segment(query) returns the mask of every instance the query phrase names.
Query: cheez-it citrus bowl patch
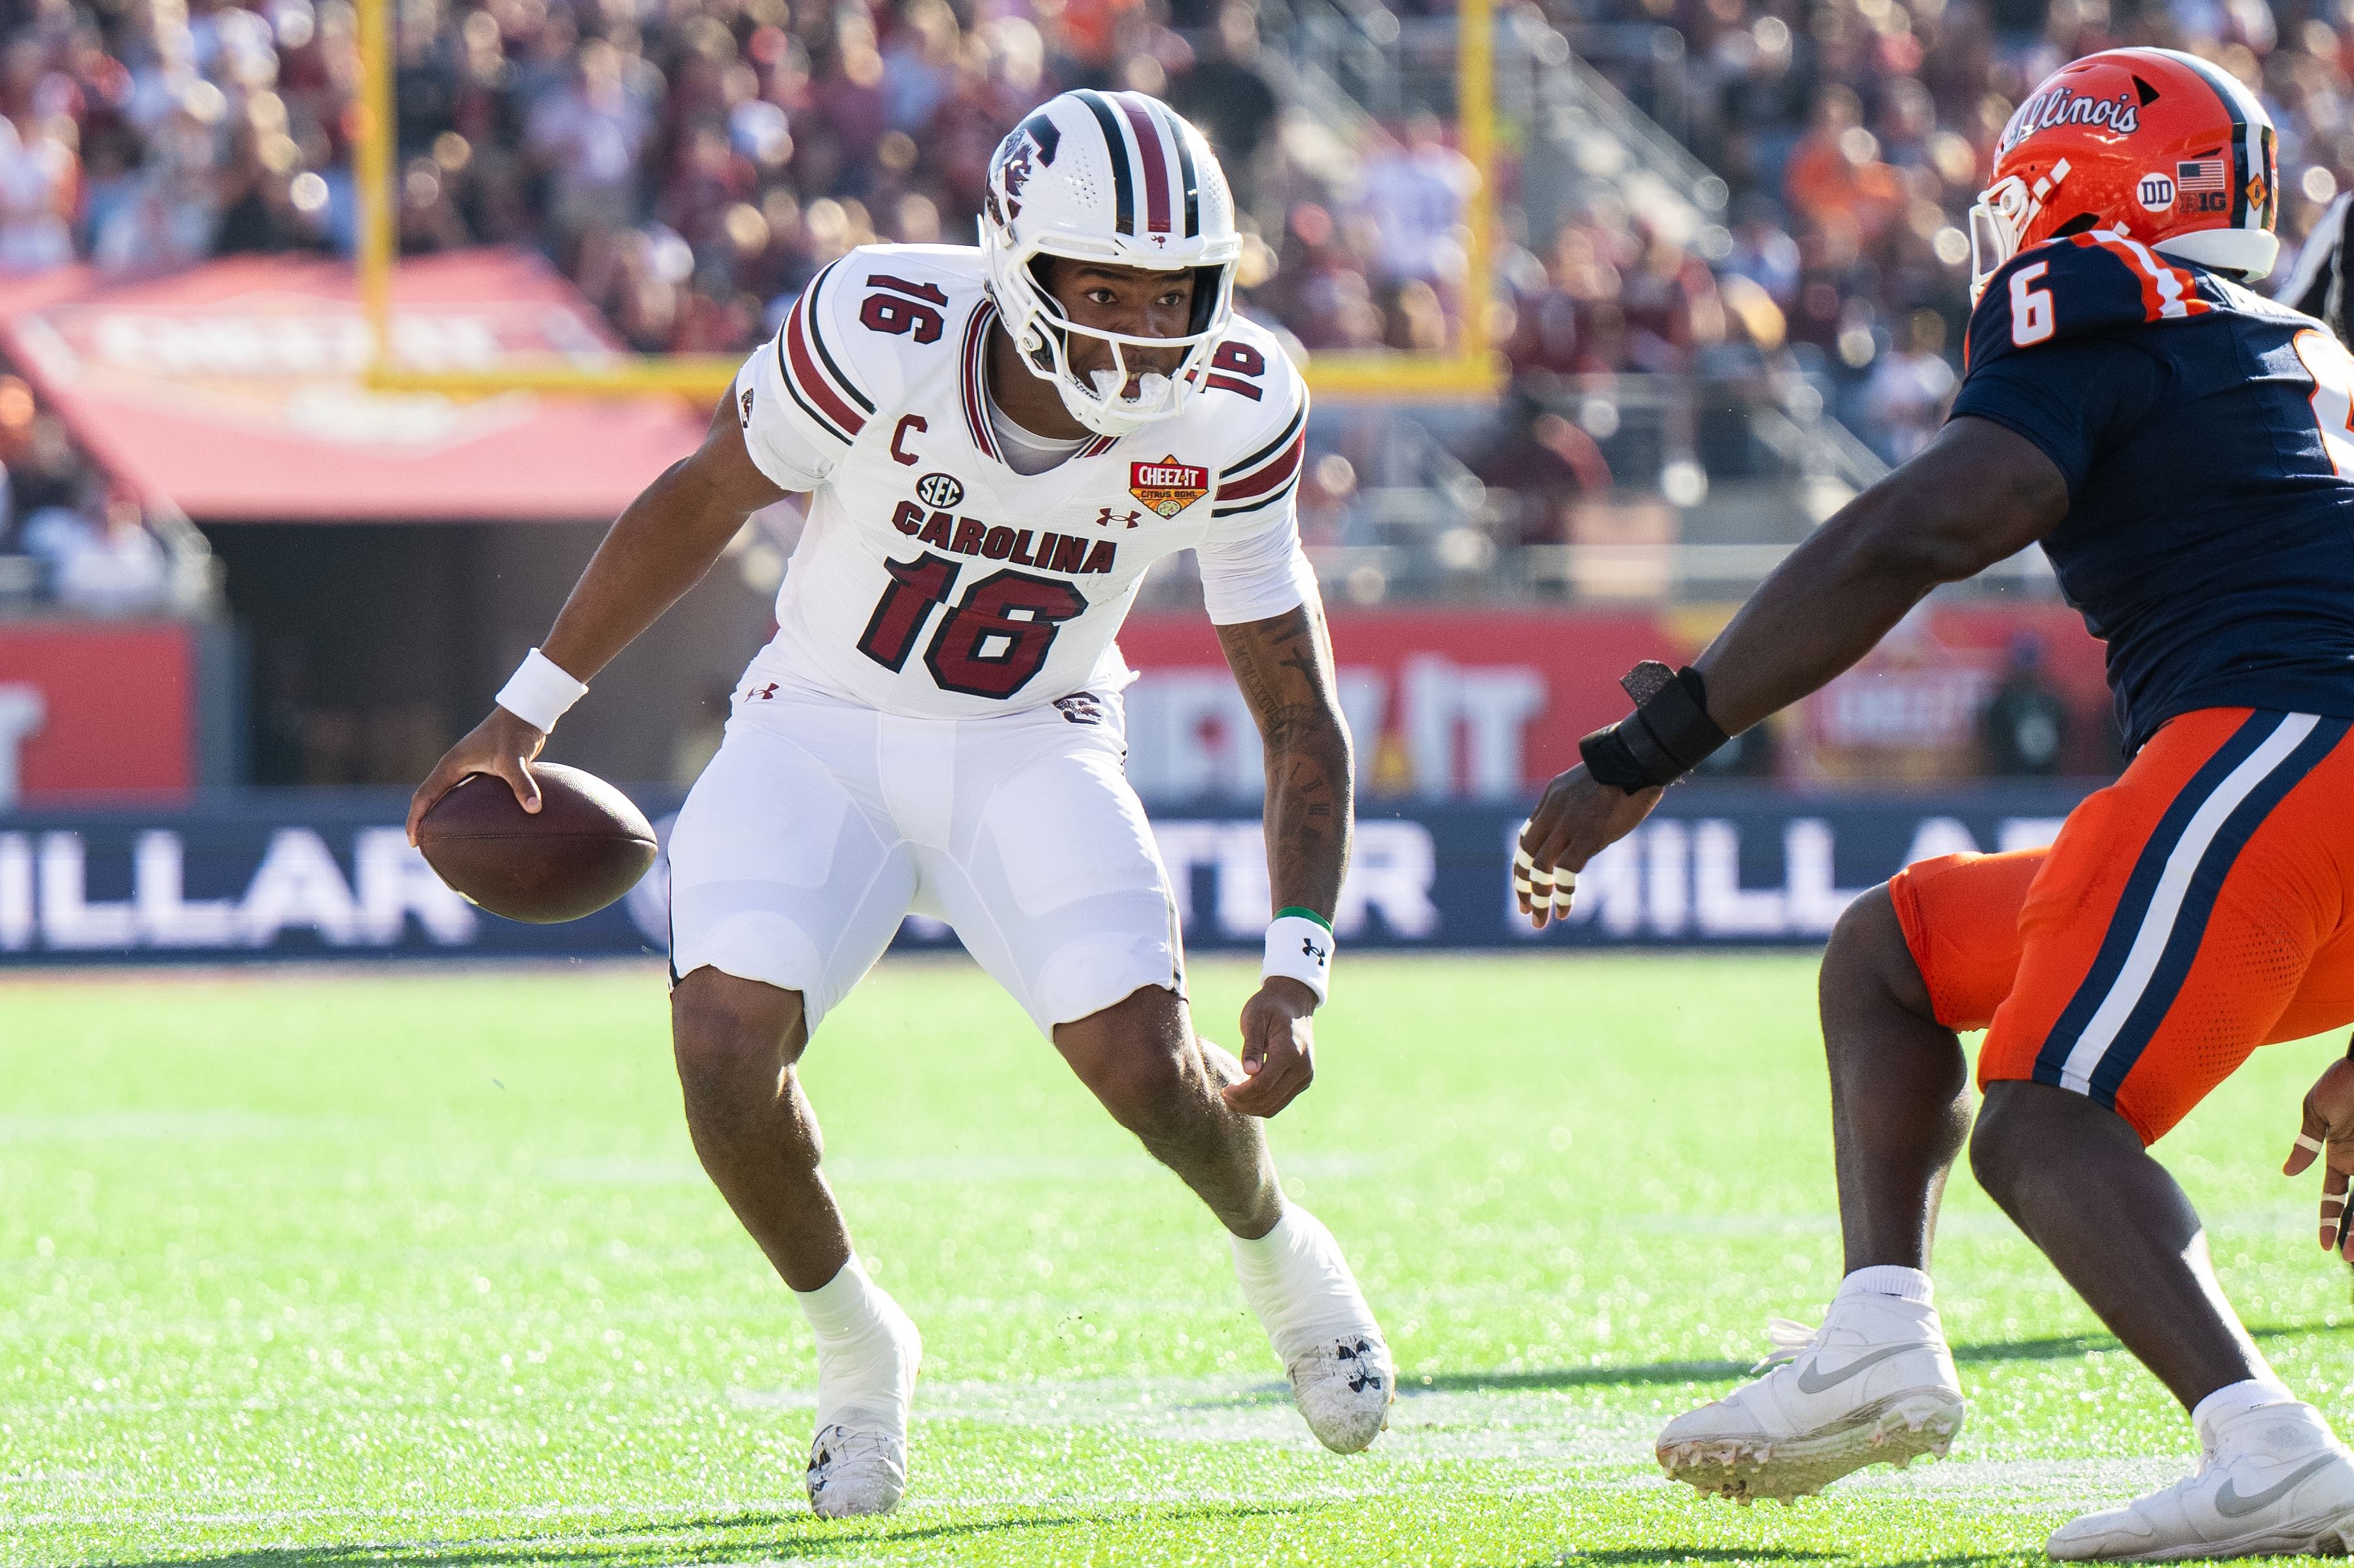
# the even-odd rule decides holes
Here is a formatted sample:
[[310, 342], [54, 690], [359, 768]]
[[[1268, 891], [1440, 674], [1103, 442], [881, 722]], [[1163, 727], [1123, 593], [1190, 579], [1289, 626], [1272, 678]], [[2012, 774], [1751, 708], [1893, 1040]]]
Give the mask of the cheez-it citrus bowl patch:
[[1163, 519], [1173, 517], [1208, 493], [1210, 485], [1207, 467], [1182, 463], [1172, 454], [1156, 462], [1138, 461], [1131, 464], [1131, 494], [1146, 507]]

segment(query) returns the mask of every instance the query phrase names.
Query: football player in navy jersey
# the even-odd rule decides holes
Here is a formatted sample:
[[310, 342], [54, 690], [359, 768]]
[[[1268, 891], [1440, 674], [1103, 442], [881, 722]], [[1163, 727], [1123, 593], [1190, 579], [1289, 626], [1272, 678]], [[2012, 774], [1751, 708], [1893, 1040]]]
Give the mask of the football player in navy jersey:
[[[2276, 259], [2274, 132], [2256, 99], [2221, 69], [2174, 51], [2122, 48], [2084, 58], [2052, 76], [2011, 117], [1973, 223], [1977, 297], [1954, 415], [1934, 442], [1797, 547], [1691, 668], [1640, 665], [1627, 681], [1637, 712], [1581, 742], [1582, 764], [1553, 781], [1519, 844], [1521, 906], [1539, 926], [1565, 910], [1579, 870], [1717, 746], [1849, 668], [1927, 593], [2038, 543], [2098, 638], [2132, 762], [2117, 784], [2085, 800], [2048, 850], [1922, 862], [1851, 906], [1827, 949], [1821, 984], [1847, 1273], [1820, 1330], [1782, 1332], [1772, 1372], [1666, 1426], [1657, 1448], [1670, 1475], [1726, 1496], [1801, 1496], [1863, 1465], [1945, 1451], [1965, 1407], [1925, 1270], [1943, 1183], [1967, 1140], [1977, 1178], [2101, 1318], [2190, 1411], [2205, 1460], [2176, 1486], [2062, 1527], [2049, 1543], [2055, 1558], [2169, 1559], [2354, 1548], [2354, 1456], [2268, 1366], [2225, 1300], [2186, 1195], [2146, 1150], [2256, 1047], [2354, 1022], [2354, 358], [2320, 323], [2249, 291]], [[1983, 1029], [1976, 1131], [1959, 1033]]]

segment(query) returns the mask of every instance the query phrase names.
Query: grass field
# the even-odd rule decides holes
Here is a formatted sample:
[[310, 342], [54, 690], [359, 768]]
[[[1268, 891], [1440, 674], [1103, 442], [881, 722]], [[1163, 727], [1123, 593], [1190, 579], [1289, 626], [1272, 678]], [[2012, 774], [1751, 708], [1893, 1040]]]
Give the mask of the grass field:
[[[1742, 1510], [1660, 1481], [1648, 1449], [1663, 1417], [1722, 1389], [1761, 1351], [1766, 1314], [1816, 1315], [1837, 1276], [1838, 1250], [1809, 959], [1358, 959], [1320, 1022], [1321, 1077], [1272, 1130], [1288, 1184], [1347, 1245], [1397, 1353], [1405, 1389], [1390, 1431], [1367, 1457], [1330, 1457], [1301, 1427], [1206, 1215], [1099, 1113], [1009, 1002], [961, 965], [886, 967], [822, 1031], [806, 1071], [861, 1251], [927, 1333], [907, 1507], [887, 1522], [817, 1523], [800, 1491], [814, 1369], [805, 1328], [693, 1160], [669, 1070], [657, 971], [36, 979], [0, 983], [0, 1562], [33, 1564], [427, 1564], [452, 1568], [758, 1563], [1481, 1564], [1733, 1563], [1969, 1564], [2033, 1559], [2056, 1520], [2179, 1474], [2192, 1447], [2186, 1421], [1971, 1186], [1957, 1181], [1937, 1261], [1972, 1414], [1949, 1462], [1854, 1478], [1796, 1508]], [[2277, 1175], [2299, 1096], [2334, 1043], [2266, 1051], [2160, 1148], [2206, 1213], [2227, 1283], [2286, 1378], [2341, 1420], [2354, 1414], [2348, 1277], [2311, 1247], [2311, 1194]], [[1206, 1033], [1227, 1039], [1249, 972], [1204, 964], [1195, 995]]]

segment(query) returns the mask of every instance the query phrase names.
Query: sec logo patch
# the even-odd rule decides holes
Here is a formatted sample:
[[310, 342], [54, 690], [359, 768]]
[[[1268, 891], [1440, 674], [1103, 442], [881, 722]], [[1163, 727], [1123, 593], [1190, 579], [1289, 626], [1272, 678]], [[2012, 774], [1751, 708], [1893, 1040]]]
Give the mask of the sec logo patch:
[[917, 496], [928, 506], [936, 510], [953, 509], [964, 499], [965, 489], [958, 478], [944, 472], [931, 472], [921, 477], [915, 487]]
[[1130, 493], [1149, 509], [1162, 518], [1173, 517], [1209, 492], [1209, 476], [1206, 467], [1182, 463], [1172, 454], [1157, 462], [1132, 462]]

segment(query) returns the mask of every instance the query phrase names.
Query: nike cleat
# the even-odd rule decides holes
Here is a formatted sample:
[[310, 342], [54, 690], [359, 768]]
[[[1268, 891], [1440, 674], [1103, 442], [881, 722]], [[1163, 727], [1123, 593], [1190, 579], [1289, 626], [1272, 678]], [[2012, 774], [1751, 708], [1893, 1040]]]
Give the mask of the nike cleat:
[[1776, 1318], [1768, 1328], [1776, 1349], [1759, 1365], [1757, 1379], [1669, 1423], [1657, 1440], [1657, 1457], [1670, 1478], [1746, 1504], [1761, 1497], [1789, 1502], [1860, 1468], [1883, 1463], [1902, 1467], [1922, 1455], [1943, 1457], [1965, 1418], [1965, 1405], [1935, 1308], [1885, 1296], [1851, 1295], [1836, 1301], [1820, 1330]]
[[2150, 1562], [2266, 1555], [2343, 1555], [2354, 1550], [2354, 1455], [2337, 1440], [2317, 1410], [2300, 1402], [2252, 1408], [2218, 1423], [2212, 1436], [2202, 1433], [2202, 1456], [2197, 1470], [2180, 1481], [2118, 1509], [2084, 1515], [2053, 1533], [2046, 1548], [2051, 1557], [2062, 1561], [2120, 1560]]

